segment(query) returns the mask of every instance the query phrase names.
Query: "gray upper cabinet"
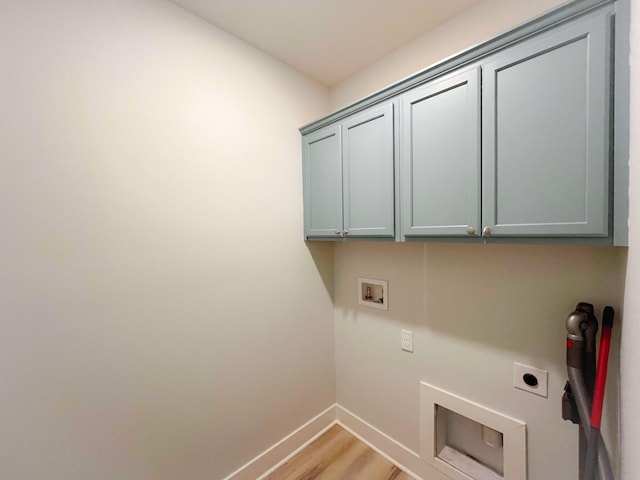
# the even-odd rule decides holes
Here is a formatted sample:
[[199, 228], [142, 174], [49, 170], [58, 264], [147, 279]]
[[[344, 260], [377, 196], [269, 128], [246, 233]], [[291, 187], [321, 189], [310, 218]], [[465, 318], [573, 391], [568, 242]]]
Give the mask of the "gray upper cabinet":
[[395, 190], [394, 185], [394, 112], [392, 103], [387, 103], [350, 118], [342, 124], [343, 154], [344, 229], [344, 234], [351, 236], [393, 237], [395, 232], [394, 223]]
[[303, 137], [303, 176], [305, 237], [334, 237], [342, 233], [342, 183], [341, 132], [339, 126], [329, 126]]
[[303, 136], [303, 157], [305, 238], [380, 237], [394, 238], [395, 233], [395, 202], [394, 173], [395, 169], [394, 130], [394, 103], [388, 103], [367, 110], [342, 122]]
[[480, 75], [478, 67], [473, 67], [428, 83], [402, 96], [401, 151], [400, 155], [402, 222], [401, 231], [404, 238], [415, 236], [438, 236], [475, 235], [480, 226]]
[[483, 120], [483, 228], [493, 236], [607, 236], [609, 232], [609, 172], [611, 163], [609, 145], [610, 112], [608, 103], [611, 92], [610, 77], [610, 14], [599, 13], [540, 35], [498, 53], [483, 62], [483, 89], [482, 98]]
[[494, 241], [626, 245], [628, 229], [628, 68], [628, 27], [613, 0], [575, 0], [469, 50], [456, 55], [303, 128], [303, 144], [305, 236], [309, 239], [373, 237], [403, 241], [421, 240]]

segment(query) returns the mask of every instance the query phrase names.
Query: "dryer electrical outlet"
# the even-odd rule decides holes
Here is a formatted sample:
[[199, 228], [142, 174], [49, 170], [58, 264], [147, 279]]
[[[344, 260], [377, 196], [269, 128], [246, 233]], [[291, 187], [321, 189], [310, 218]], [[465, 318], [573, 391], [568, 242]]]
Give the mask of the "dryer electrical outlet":
[[537, 368], [515, 362], [514, 363], [514, 368], [513, 385], [515, 388], [547, 398], [548, 396], [548, 372]]

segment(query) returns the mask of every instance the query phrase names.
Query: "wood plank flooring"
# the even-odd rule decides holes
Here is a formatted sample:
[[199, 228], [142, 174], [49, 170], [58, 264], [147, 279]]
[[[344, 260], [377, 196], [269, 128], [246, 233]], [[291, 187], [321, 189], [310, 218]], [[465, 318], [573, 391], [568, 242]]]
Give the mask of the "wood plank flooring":
[[410, 476], [374, 451], [338, 425], [334, 425], [325, 433], [266, 478], [264, 480], [413, 480]]

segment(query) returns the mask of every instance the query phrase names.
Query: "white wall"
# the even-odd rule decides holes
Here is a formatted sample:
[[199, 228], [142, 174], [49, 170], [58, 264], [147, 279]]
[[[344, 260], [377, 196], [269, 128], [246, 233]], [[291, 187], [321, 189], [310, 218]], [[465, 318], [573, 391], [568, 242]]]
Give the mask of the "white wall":
[[299, 126], [327, 112], [328, 92], [310, 80], [171, 4], [160, 0], [0, 1], [0, 302], [0, 366], [1, 392], [0, 478], [13, 480], [124, 479], [220, 479], [335, 402], [334, 347], [331, 292], [331, 249], [303, 244]]
[[631, 128], [630, 175], [631, 179], [630, 196], [630, 228], [625, 301], [624, 305], [626, 321], [624, 325], [621, 360], [622, 406], [621, 410], [622, 418], [622, 480], [636, 480], [640, 471], [640, 458], [638, 454], [638, 445], [640, 445], [640, 386], [638, 382], [638, 370], [640, 366], [640, 350], [638, 346], [640, 339], [640, 265], [640, 88], [640, 0], [631, 0], [631, 7]]
[[[605, 304], [611, 304], [618, 312], [622, 310], [627, 249], [613, 248], [546, 246], [351, 243], [336, 245], [334, 266], [335, 280], [337, 393], [338, 403], [413, 451], [419, 450], [418, 386], [421, 379], [528, 423], [528, 480], [578, 479], [578, 427], [560, 419], [560, 400], [566, 376], [565, 353], [565, 318], [580, 300], [595, 304], [599, 317]], [[561, 2], [540, 2], [489, 0], [390, 55], [332, 90], [332, 109], [339, 108], [464, 48], [475, 45]], [[610, 364], [603, 427], [615, 469], [619, 471], [620, 449], [618, 434], [620, 321], [618, 317]], [[547, 400], [512, 388], [513, 361], [525, 363], [549, 371], [549, 396]], [[382, 312], [357, 305], [355, 295], [358, 276], [389, 280], [390, 311]], [[399, 337], [402, 327], [414, 331], [415, 353], [401, 353]]]

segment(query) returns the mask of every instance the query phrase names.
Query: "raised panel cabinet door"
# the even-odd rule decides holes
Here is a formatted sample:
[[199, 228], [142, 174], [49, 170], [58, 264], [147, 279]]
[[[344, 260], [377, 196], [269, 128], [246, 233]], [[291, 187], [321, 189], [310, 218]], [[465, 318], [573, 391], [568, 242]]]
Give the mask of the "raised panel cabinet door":
[[393, 237], [395, 232], [394, 201], [394, 105], [390, 103], [368, 110], [344, 121], [342, 125], [343, 159], [343, 179], [344, 231], [349, 237], [358, 236]]
[[492, 235], [519, 236], [607, 236], [609, 231], [609, 180], [610, 158], [609, 146], [610, 44], [610, 18], [608, 13], [598, 13], [563, 26], [499, 53], [488, 59], [483, 68], [483, 224]]
[[304, 204], [304, 233], [306, 238], [313, 237], [342, 237], [342, 183], [341, 134], [339, 125], [332, 125], [306, 135], [302, 138], [302, 144]]
[[479, 68], [473, 67], [428, 83], [424, 86], [405, 94], [402, 98], [401, 151], [400, 156], [402, 231], [402, 237], [423, 236], [479, 236], [480, 216], [480, 97]]

